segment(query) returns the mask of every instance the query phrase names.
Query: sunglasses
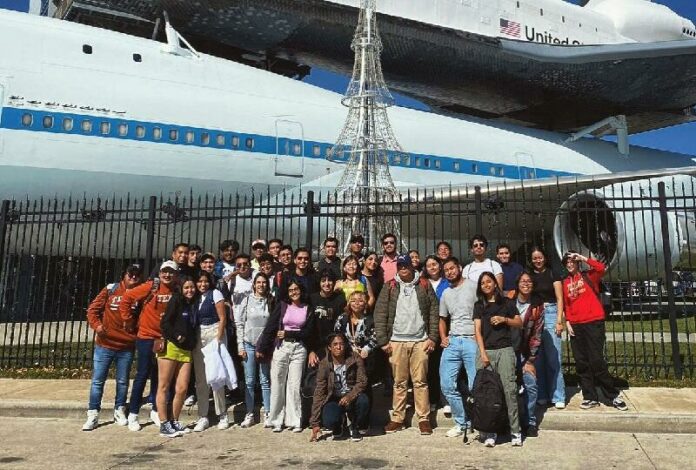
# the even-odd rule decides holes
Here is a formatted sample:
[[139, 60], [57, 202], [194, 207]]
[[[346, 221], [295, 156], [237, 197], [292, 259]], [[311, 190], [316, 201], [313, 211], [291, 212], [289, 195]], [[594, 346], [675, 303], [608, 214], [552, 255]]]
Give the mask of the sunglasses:
[[477, 243], [473, 243], [472, 246], [473, 248], [482, 247], [486, 248], [486, 244], [484, 243], [479, 242]]
[[383, 245], [395, 245], [395, 242], [393, 241], [387, 241], [383, 242]]

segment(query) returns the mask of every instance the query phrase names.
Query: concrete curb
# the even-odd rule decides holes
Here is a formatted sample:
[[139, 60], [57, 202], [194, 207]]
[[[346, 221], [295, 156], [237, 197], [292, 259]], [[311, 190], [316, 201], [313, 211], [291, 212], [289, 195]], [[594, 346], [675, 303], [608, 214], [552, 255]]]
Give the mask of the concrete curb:
[[[632, 433], [679, 433], [696, 434], [696, 415], [625, 412], [611, 412], [575, 411], [567, 410], [546, 412], [540, 422], [540, 430], [583, 431], [594, 431]], [[7, 417], [70, 419], [81, 420], [85, 418], [85, 403], [73, 401], [27, 401], [7, 399], [0, 402], [0, 416]], [[433, 420], [437, 427], [437, 432], [444, 431], [453, 426], [453, 421], [440, 410]], [[197, 419], [197, 406], [184, 407], [182, 421], [191, 422]], [[229, 412], [234, 416], [237, 423], [242, 420], [245, 412], [243, 404], [229, 406]], [[102, 409], [100, 420], [107, 423], [112, 420], [113, 405], [105, 405]], [[143, 408], [140, 414], [142, 423], [148, 419], [149, 408]], [[384, 412], [378, 417], [375, 412], [373, 422], [383, 421]]]

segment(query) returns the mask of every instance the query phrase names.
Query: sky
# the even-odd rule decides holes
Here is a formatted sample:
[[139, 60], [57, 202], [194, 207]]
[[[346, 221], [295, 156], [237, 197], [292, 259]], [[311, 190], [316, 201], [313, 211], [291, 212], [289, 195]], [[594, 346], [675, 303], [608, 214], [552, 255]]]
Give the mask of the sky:
[[[638, 134], [630, 135], [630, 144], [692, 155], [696, 155], [696, 123], [691, 123]], [[349, 78], [319, 69], [313, 69], [311, 75], [304, 80], [310, 83], [341, 93], [345, 93]], [[667, 6], [680, 15], [691, 20], [696, 24], [696, 0], [660, 0], [656, 2]], [[428, 108], [417, 100], [395, 94], [397, 105], [420, 109]], [[692, 86], [696, 87], [696, 78]], [[573, 3], [580, 3], [577, 1], [569, 1]]]

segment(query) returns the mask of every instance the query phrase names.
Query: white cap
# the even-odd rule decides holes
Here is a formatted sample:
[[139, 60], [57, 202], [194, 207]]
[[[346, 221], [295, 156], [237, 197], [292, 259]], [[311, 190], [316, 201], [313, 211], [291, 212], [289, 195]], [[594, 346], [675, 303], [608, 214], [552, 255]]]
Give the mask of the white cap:
[[160, 267], [160, 271], [161, 271], [167, 268], [171, 269], [175, 271], [179, 271], [179, 267], [178, 267], [177, 263], [171, 260], [167, 260], [169, 261], [164, 261]]

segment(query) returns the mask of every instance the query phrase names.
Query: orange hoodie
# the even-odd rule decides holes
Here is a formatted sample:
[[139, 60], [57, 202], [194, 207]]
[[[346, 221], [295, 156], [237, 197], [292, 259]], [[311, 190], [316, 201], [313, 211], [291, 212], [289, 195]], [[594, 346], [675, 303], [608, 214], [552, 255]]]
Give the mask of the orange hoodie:
[[133, 349], [136, 338], [134, 334], [126, 329], [126, 325], [121, 318], [119, 311], [119, 306], [123, 296], [127, 290], [123, 282], [118, 284], [112, 295], [109, 291], [110, 286], [104, 287], [90, 304], [87, 310], [87, 319], [90, 326], [95, 331], [101, 326], [103, 329], [102, 333], [96, 335], [95, 340], [96, 344], [105, 348], [118, 351], [122, 350]]
[[[172, 295], [172, 291], [170, 287], [161, 282], [157, 291], [148, 302], [143, 305], [139, 318], [137, 332], [137, 339], [152, 339], [161, 338], [160, 321], [166, 310], [169, 301]], [[128, 327], [133, 328], [135, 319], [134, 319], [131, 307], [136, 302], [144, 302], [150, 294], [154, 281], [150, 280], [136, 287], [125, 292], [119, 306], [119, 313], [124, 322]]]

